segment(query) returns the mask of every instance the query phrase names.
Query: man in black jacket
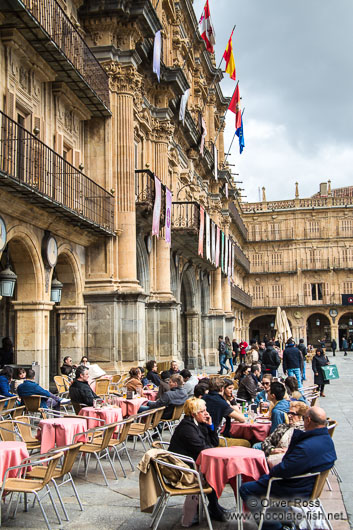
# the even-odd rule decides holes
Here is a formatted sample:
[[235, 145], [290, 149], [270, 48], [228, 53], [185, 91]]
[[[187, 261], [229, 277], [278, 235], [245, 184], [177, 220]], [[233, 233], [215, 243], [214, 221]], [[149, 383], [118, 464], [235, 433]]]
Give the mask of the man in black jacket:
[[298, 348], [299, 349], [301, 353], [303, 358], [302, 379], [303, 381], [306, 380], [306, 361], [307, 349], [304, 343], [304, 339], [300, 339], [299, 341]]
[[72, 384], [69, 389], [69, 394], [70, 398], [73, 403], [80, 403], [89, 406], [93, 406], [93, 400], [99, 398], [92, 390], [88, 383], [89, 375], [88, 369], [80, 364], [76, 371], [76, 378]]
[[294, 339], [290, 338], [283, 353], [283, 372], [289, 376], [295, 376], [298, 381], [298, 386], [300, 390], [302, 387], [301, 372], [302, 360], [302, 356], [300, 350], [295, 346]]
[[263, 352], [262, 363], [264, 373], [270, 373], [274, 378], [277, 374], [277, 371], [281, 361], [278, 353], [276, 349], [274, 349], [274, 343], [271, 341], [269, 341], [266, 349], [264, 353]]

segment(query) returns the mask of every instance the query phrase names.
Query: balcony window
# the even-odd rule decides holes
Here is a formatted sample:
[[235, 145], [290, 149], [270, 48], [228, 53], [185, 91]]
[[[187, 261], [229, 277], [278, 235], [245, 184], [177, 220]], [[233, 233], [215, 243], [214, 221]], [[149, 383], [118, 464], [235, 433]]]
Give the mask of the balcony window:
[[311, 284], [311, 297], [313, 301], [322, 300], [323, 298], [323, 284], [321, 283], [315, 283]]

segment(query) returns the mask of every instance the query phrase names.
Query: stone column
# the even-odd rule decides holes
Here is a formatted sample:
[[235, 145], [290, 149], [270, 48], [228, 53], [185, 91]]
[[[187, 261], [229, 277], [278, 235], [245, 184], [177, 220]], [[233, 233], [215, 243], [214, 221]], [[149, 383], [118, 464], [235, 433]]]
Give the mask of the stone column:
[[54, 302], [26, 302], [12, 301], [16, 317], [16, 339], [15, 348], [17, 364], [31, 365], [34, 360], [40, 365], [40, 384], [46, 388], [49, 388], [49, 322], [50, 312], [54, 306]]
[[118, 271], [120, 291], [139, 291], [140, 287], [137, 280], [136, 259], [136, 225], [135, 202], [135, 168], [134, 137], [134, 96], [140, 94], [141, 84], [141, 77], [132, 65], [122, 66], [118, 63], [112, 63], [108, 70], [110, 80], [113, 113], [113, 136], [112, 140], [113, 150], [112, 156], [113, 160], [113, 182], [116, 181], [117, 211], [118, 228], [121, 233], [118, 243]]
[[74, 363], [78, 364], [84, 353], [83, 346], [85, 343], [85, 317], [87, 308], [84, 306], [73, 307], [75, 306], [57, 306], [56, 311], [59, 316], [59, 329], [58, 329], [60, 338], [58, 350], [58, 357], [61, 359], [69, 354], [72, 358]]
[[222, 300], [222, 277], [221, 268], [219, 267], [214, 271], [212, 273], [212, 311], [218, 311], [223, 313]]
[[[170, 245], [165, 242], [165, 230], [162, 228], [160, 236], [156, 241], [156, 293], [159, 300], [170, 300], [172, 297], [170, 282]], [[168, 146], [169, 140], [174, 128], [168, 120], [164, 122], [157, 122], [155, 129], [155, 173], [164, 185], [168, 185]]]

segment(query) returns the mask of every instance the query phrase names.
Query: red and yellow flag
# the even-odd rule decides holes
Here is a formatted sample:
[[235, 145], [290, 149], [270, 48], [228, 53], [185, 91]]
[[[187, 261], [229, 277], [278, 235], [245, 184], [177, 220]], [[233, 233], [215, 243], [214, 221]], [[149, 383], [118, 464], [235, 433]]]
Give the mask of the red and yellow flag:
[[234, 30], [233, 30], [230, 37], [225, 51], [223, 55], [224, 60], [225, 58], [226, 64], [226, 68], [225, 72], [229, 74], [231, 79], [236, 80], [236, 73], [235, 62], [233, 52], [232, 42], [232, 38]]

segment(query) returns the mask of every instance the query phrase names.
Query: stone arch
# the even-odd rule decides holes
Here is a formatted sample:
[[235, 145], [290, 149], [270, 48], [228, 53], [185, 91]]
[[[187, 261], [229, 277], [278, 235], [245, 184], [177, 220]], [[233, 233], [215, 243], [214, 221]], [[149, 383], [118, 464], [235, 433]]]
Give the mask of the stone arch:
[[339, 346], [341, 350], [342, 348], [342, 338], [344, 337], [349, 341], [350, 337], [351, 338], [353, 339], [353, 307], [351, 311], [346, 311], [340, 315], [340, 317], [338, 321], [338, 330]]
[[33, 232], [22, 226], [16, 226], [9, 229], [8, 234], [8, 245], [11, 263], [17, 276], [15, 291], [15, 300], [23, 302], [32, 302], [40, 300], [50, 299], [50, 293], [46, 292], [44, 276], [45, 278], [44, 265], [41, 256], [41, 242], [34, 236]]
[[137, 274], [137, 278], [143, 290], [146, 294], [150, 294], [150, 281], [149, 264], [149, 260], [145, 243], [143, 237], [139, 236], [136, 241], [136, 254]]
[[[58, 261], [55, 270], [58, 280], [63, 283], [62, 296], [60, 306], [83, 306], [83, 296], [84, 284], [78, 258], [67, 243], [59, 246], [58, 251]], [[53, 278], [53, 270], [50, 277]]]
[[319, 347], [319, 341], [324, 338], [326, 342], [331, 343], [331, 324], [330, 320], [328, 316], [321, 312], [316, 312], [308, 315], [306, 322], [307, 338], [307, 343], [312, 345], [315, 347]]
[[261, 341], [266, 334], [269, 337], [275, 333], [274, 328], [271, 324], [275, 323], [276, 316], [275, 312], [270, 314], [265, 314], [255, 317], [250, 321], [249, 326], [249, 339], [256, 339]]
[[178, 300], [183, 304], [182, 298], [186, 299], [185, 300], [185, 307], [189, 310], [195, 310], [199, 309], [200, 303], [200, 296], [197, 282], [195, 272], [193, 268], [190, 264], [186, 264], [183, 269], [181, 276], [179, 290]]

